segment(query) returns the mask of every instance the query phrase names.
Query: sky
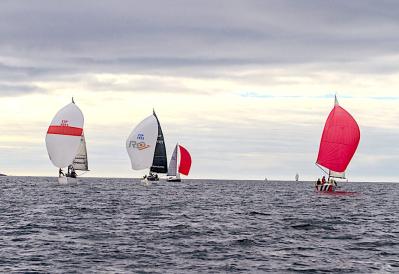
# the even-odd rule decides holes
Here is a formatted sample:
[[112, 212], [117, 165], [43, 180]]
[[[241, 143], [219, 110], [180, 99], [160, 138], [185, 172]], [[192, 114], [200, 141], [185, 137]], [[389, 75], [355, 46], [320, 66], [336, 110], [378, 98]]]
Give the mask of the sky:
[[49, 1], [6, 1], [0, 1], [0, 172], [15, 175], [56, 176], [57, 170], [49, 160], [44, 140], [49, 123], [57, 111], [70, 102], [72, 95], [83, 112], [90, 170], [85, 176], [102, 177], [140, 177], [147, 171], [133, 171], [124, 144], [132, 129], [155, 109], [164, 133], [169, 158], [177, 141], [190, 151], [193, 161], [190, 178], [293, 180], [297, 171], [303, 180], [313, 180], [323, 174], [315, 164], [324, 123], [333, 106], [336, 93], [341, 106], [350, 112], [359, 124], [361, 135], [359, 147], [347, 170], [349, 181], [399, 181], [398, 167], [399, 163], [399, 64], [399, 1], [309, 1], [305, 0], [251, 1], [174, 1]]

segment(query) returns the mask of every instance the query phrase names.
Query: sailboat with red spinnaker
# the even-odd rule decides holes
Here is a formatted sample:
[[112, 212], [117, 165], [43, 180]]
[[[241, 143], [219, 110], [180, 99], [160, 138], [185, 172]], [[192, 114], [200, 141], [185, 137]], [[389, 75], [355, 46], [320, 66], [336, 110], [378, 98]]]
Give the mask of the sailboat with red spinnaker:
[[335, 102], [334, 107], [331, 111], [326, 121], [320, 143], [319, 151], [316, 163], [328, 176], [328, 180], [325, 182], [316, 182], [316, 190], [324, 192], [335, 192], [337, 185], [335, 179], [345, 179], [345, 172], [358, 146], [360, 139], [360, 130], [357, 123], [350, 113], [340, 106], [335, 95]]

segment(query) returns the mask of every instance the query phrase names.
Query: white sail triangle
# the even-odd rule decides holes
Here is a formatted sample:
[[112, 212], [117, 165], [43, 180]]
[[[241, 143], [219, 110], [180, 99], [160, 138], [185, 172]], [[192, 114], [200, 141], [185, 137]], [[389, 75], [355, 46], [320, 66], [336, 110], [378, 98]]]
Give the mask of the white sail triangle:
[[170, 163], [169, 164], [167, 176], [177, 176], [178, 172], [177, 171], [177, 159], [178, 155], [177, 149], [178, 151], [178, 145], [176, 145], [176, 146], [171, 157]]
[[73, 164], [72, 164], [75, 170], [85, 171], [89, 171], [88, 167], [88, 163], [87, 152], [86, 143], [84, 134], [82, 134], [81, 139], [80, 146], [77, 154], [74, 160], [73, 159]]

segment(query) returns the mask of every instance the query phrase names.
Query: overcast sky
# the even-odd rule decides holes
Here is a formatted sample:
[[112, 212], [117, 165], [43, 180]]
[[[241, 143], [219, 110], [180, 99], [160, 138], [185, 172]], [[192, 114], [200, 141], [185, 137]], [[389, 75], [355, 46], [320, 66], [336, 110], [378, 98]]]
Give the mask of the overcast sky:
[[355, 117], [361, 129], [360, 145], [346, 173], [350, 180], [385, 181], [398, 181], [399, 149], [397, 144], [399, 139], [399, 1], [185, 1], [10, 1], [0, 1], [0, 153], [0, 172], [15, 175], [58, 175], [48, 158], [44, 140], [48, 125], [57, 111], [69, 102], [72, 95], [85, 116], [85, 130], [91, 172], [85, 176], [136, 177], [143, 175], [146, 171], [132, 171], [125, 148], [125, 141], [131, 130], [155, 108], [165, 135], [168, 157], [172, 152], [178, 141], [190, 151], [194, 162], [189, 178], [273, 179], [293, 179], [297, 171], [303, 179], [314, 179], [322, 175], [315, 163], [324, 122], [333, 106], [336, 92], [341, 105]]

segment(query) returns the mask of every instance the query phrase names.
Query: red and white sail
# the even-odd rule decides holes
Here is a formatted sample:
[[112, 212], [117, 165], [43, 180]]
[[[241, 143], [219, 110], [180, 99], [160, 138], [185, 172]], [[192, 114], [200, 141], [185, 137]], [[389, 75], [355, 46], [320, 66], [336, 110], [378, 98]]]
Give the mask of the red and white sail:
[[73, 102], [60, 109], [53, 119], [48, 129], [45, 141], [47, 149], [50, 159], [55, 166], [59, 168], [63, 168], [73, 163], [75, 157], [78, 153], [81, 143], [81, 137], [83, 133], [84, 118], [80, 109]]
[[176, 178], [180, 178], [180, 174], [188, 175], [190, 170], [192, 161], [189, 152], [182, 146], [178, 144], [177, 144], [172, 155], [169, 165], [168, 172], [167, 176], [176, 176]]
[[335, 97], [335, 106], [331, 111], [326, 121], [321, 140], [319, 150], [318, 157], [316, 162], [317, 164], [330, 170], [330, 175], [333, 177], [342, 177], [358, 146], [360, 139], [360, 130], [358, 125], [352, 116], [344, 109], [339, 105], [337, 100]]

